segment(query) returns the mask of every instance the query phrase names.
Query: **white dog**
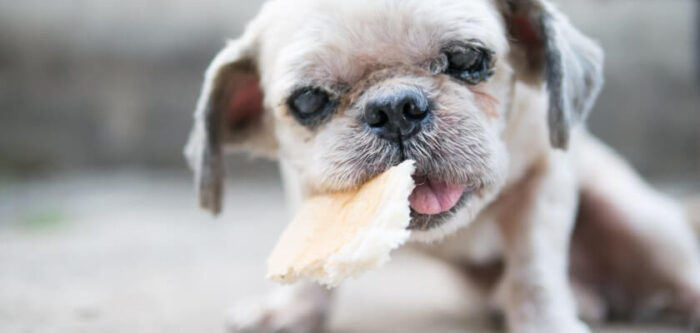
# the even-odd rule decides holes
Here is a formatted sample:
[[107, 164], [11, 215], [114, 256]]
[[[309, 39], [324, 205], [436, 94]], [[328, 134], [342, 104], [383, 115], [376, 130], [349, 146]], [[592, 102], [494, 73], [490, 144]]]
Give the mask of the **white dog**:
[[[268, 2], [240, 39], [228, 43], [208, 69], [186, 154], [195, 173], [201, 205], [217, 214], [221, 208], [224, 152], [240, 150], [279, 159], [289, 201], [296, 207], [309, 194], [353, 188], [406, 159], [416, 160], [418, 186], [411, 197], [413, 241], [433, 243], [420, 246], [437, 257], [459, 266], [469, 275], [486, 281], [513, 332], [588, 332], [587, 326], [578, 318], [601, 319], [611, 316], [636, 316], [670, 312], [696, 319], [700, 308], [700, 250], [685, 216], [676, 204], [648, 187], [622, 159], [587, 132], [582, 123], [601, 89], [603, 54], [599, 46], [575, 29], [547, 0], [275, 0]], [[236, 322], [238, 329], [259, 332], [314, 332], [322, 329], [330, 293], [315, 285], [304, 284]]]

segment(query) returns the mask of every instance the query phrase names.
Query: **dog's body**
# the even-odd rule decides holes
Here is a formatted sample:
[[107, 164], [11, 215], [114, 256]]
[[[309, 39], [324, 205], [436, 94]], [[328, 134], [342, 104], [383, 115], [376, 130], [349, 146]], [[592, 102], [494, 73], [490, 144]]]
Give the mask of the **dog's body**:
[[[224, 149], [239, 149], [279, 158], [288, 198], [294, 207], [311, 194], [352, 188], [405, 159], [416, 160], [418, 187], [411, 196], [413, 240], [428, 252], [459, 267], [472, 276], [487, 277], [486, 289], [498, 290], [497, 304], [505, 313], [510, 330], [521, 332], [587, 332], [586, 326], [577, 318], [577, 308], [585, 318], [600, 319], [609, 314], [625, 314], [654, 306], [691, 316], [700, 309], [700, 251], [681, 209], [646, 186], [626, 164], [579, 125], [591, 107], [602, 84], [602, 50], [570, 25], [565, 17], [544, 0], [376, 0], [344, 1], [336, 0], [270, 1], [242, 37], [219, 53], [209, 69], [195, 118], [195, 126], [186, 152], [196, 175], [202, 206], [216, 212], [220, 211]], [[306, 283], [254, 313], [238, 318], [236, 326], [254, 331], [312, 331], [320, 329], [331, 294]], [[650, 278], [641, 282], [634, 274], [642, 269]], [[659, 292], [667, 297], [658, 302]]]

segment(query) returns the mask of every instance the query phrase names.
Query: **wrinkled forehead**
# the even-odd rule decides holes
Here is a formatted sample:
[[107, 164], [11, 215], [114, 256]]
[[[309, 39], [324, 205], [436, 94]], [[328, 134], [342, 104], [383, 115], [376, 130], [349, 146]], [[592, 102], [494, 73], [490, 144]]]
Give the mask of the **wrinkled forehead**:
[[285, 8], [283, 3], [277, 10], [286, 16], [272, 21], [267, 29], [263, 49], [263, 82], [276, 86], [277, 90], [287, 90], [293, 85], [313, 84], [322, 85], [344, 84], [351, 85], [374, 69], [398, 65], [419, 65], [427, 63], [439, 55], [441, 49], [448, 43], [477, 41], [493, 51], [499, 56], [506, 51], [507, 43], [501, 18], [492, 1], [488, 0], [326, 0], [296, 0], [294, 6]]

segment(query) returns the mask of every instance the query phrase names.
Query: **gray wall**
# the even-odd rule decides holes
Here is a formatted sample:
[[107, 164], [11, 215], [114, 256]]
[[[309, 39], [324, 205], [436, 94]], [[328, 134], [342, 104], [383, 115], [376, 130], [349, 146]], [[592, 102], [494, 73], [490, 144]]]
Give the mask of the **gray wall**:
[[700, 85], [696, 76], [699, 60], [696, 45], [698, 32], [697, 1], [671, 0], [604, 0], [596, 1], [568, 0], [562, 1], [562, 7], [583, 30], [600, 41], [606, 53], [606, 85], [589, 122], [592, 130], [628, 157], [642, 172], [656, 176], [666, 176], [670, 174], [700, 176]]
[[[257, 9], [259, 2], [239, 0], [218, 1], [132, 0], [0, 0], [0, 170], [25, 173], [131, 165], [183, 167], [180, 150], [189, 129], [191, 113], [198, 91], [202, 73], [209, 60], [228, 37], [235, 37]], [[583, 30], [601, 41], [607, 53], [606, 87], [590, 121], [592, 130], [625, 154], [645, 173], [653, 176], [698, 174], [700, 167], [700, 91], [695, 80], [695, 2], [691, 0], [561, 0], [561, 6]]]

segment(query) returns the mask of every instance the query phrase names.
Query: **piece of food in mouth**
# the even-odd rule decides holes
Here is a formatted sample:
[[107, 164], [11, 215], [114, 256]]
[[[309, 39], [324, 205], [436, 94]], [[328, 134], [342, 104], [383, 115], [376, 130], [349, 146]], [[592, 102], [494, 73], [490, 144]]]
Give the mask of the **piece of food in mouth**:
[[305, 202], [291, 223], [283, 233], [268, 259], [268, 278], [278, 282], [290, 283], [302, 278], [308, 278], [330, 287], [336, 286], [345, 279], [356, 276], [365, 271], [379, 267], [390, 259], [390, 252], [405, 243], [409, 238], [410, 232], [407, 228], [410, 222], [410, 212], [409, 197], [412, 193], [415, 185], [412, 175], [415, 169], [414, 161], [405, 161], [371, 180], [358, 189], [313, 197]]

